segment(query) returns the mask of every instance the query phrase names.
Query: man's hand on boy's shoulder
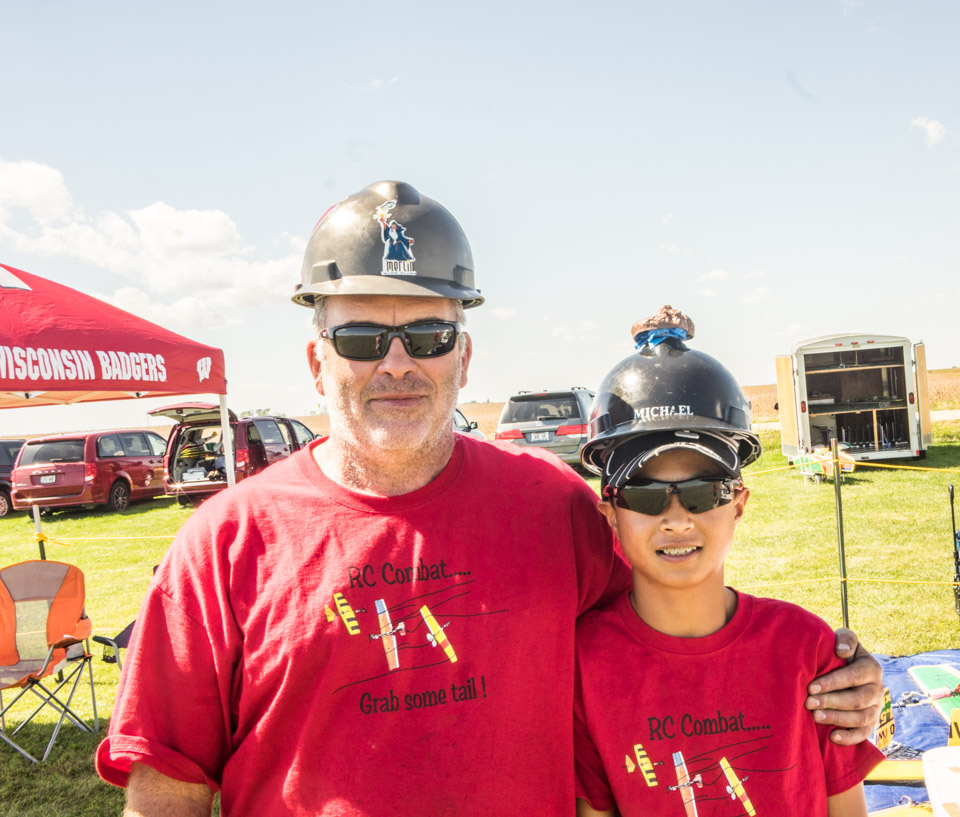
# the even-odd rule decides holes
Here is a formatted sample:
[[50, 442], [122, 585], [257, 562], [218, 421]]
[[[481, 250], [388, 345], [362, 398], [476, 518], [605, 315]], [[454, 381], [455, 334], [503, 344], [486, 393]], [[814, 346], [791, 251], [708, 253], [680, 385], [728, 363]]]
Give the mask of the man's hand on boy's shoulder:
[[847, 660], [848, 664], [813, 680], [808, 687], [809, 696], [805, 704], [808, 709], [814, 710], [814, 718], [819, 723], [832, 724], [838, 727], [830, 735], [831, 741], [844, 745], [857, 744], [867, 739], [877, 722], [883, 699], [883, 688], [881, 668], [878, 662], [860, 643], [855, 633], [846, 627], [836, 630], [836, 656]]

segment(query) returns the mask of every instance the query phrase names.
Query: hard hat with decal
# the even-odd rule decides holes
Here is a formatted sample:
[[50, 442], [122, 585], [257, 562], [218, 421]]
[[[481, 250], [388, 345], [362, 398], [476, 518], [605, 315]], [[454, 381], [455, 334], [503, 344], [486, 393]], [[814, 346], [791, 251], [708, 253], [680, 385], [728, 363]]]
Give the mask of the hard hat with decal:
[[[606, 375], [595, 396], [589, 419], [589, 440], [581, 453], [581, 462], [588, 470], [601, 475], [603, 484], [617, 487], [653, 456], [673, 448], [691, 448], [714, 460], [729, 476], [738, 476], [740, 468], [754, 461], [762, 453], [759, 438], [752, 430], [750, 404], [734, 377], [719, 361], [707, 354], [689, 349], [683, 341], [692, 338], [693, 324], [684, 316], [680, 316], [686, 323], [683, 329], [674, 321], [662, 321], [653, 328], [634, 333], [637, 351], [619, 363]], [[676, 316], [681, 314], [664, 307]]]
[[463, 230], [451, 214], [439, 203], [421, 194], [411, 185], [396, 181], [383, 181], [371, 185], [331, 207], [318, 222], [307, 244], [302, 267], [302, 279], [293, 297], [294, 302], [312, 307], [317, 298], [332, 295], [382, 295], [459, 299], [466, 308], [482, 305], [484, 299], [475, 287], [472, 252]]

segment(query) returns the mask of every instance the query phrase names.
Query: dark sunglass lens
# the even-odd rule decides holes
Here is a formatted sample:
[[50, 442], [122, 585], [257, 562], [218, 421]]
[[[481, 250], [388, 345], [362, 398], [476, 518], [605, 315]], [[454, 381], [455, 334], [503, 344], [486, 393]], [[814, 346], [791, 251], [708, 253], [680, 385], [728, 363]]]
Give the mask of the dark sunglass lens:
[[384, 329], [373, 326], [364, 326], [359, 325], [339, 327], [335, 330], [333, 339], [335, 348], [338, 354], [348, 359], [365, 360], [380, 359], [384, 353], [383, 341], [386, 333]]
[[632, 485], [626, 485], [619, 491], [618, 504], [622, 507], [632, 511], [646, 515], [654, 515], [661, 512], [667, 504], [667, 485], [648, 485], [644, 486]]
[[621, 488], [617, 498], [616, 504], [623, 508], [647, 515], [657, 515], [666, 508], [670, 494], [677, 493], [682, 504], [690, 513], [697, 514], [703, 513], [729, 503], [733, 496], [733, 489], [728, 482], [721, 480], [704, 480], [696, 479], [674, 484], [653, 482], [645, 485], [626, 485]]
[[718, 490], [721, 484], [714, 482], [709, 482], [693, 486], [678, 486], [681, 502], [686, 509], [694, 514], [703, 513], [716, 508], [718, 504]]
[[448, 353], [454, 348], [457, 332], [454, 326], [444, 323], [432, 323], [408, 326], [404, 332], [409, 353], [414, 357], [427, 357], [444, 355]]

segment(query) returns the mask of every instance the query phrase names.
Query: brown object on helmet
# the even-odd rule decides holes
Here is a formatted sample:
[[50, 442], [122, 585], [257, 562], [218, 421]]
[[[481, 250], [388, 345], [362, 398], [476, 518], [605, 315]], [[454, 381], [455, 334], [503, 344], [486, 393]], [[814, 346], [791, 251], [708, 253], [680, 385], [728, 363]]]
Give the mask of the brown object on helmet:
[[631, 328], [631, 337], [635, 338], [641, 333], [658, 329], [677, 328], [684, 330], [691, 339], [694, 335], [695, 327], [693, 321], [683, 313], [668, 305], [663, 305], [656, 314], [646, 319], [636, 322]]

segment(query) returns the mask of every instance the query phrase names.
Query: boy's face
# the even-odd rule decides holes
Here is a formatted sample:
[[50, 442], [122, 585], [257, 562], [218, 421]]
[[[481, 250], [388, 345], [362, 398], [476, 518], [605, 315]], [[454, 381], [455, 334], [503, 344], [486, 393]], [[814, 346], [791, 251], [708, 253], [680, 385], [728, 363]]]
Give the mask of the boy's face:
[[[699, 514], [692, 513], [685, 508], [675, 493], [670, 495], [665, 509], [654, 515], [647, 515], [616, 506], [606, 500], [599, 507], [616, 533], [638, 581], [674, 588], [689, 588], [708, 582], [723, 585], [723, 563], [731, 545], [735, 529], [743, 514], [750, 491], [744, 488], [727, 504]], [[687, 449], [673, 449], [657, 456], [644, 466], [634, 477], [669, 483], [674, 483], [697, 478], [726, 476], [716, 463], [698, 452]]]

